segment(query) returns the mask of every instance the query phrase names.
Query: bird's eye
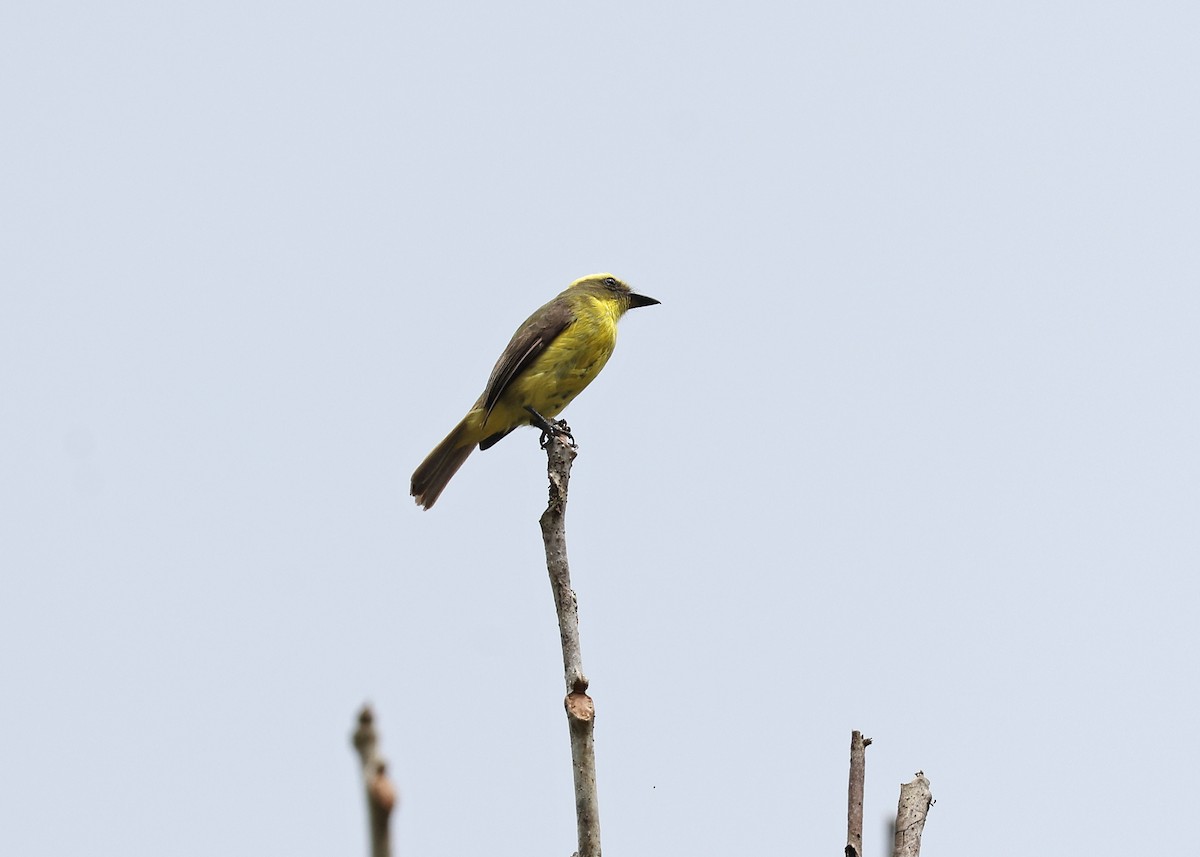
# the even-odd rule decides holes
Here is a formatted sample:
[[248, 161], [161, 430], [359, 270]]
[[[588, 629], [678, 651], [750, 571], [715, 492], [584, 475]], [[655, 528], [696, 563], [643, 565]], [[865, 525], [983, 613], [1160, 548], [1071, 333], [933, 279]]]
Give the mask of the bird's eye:
[[617, 281], [612, 277], [607, 277], [604, 281], [605, 285], [610, 288], [617, 288]]

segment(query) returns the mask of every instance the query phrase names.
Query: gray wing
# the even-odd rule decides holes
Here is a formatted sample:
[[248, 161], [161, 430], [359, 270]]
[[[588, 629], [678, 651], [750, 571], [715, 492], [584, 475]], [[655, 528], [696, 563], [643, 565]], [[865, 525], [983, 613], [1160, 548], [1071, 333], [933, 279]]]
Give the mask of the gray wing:
[[515, 379], [539, 357], [546, 349], [573, 321], [574, 314], [568, 302], [560, 297], [550, 302], [531, 315], [515, 334], [493, 369], [482, 398], [486, 408], [485, 421], [501, 397]]

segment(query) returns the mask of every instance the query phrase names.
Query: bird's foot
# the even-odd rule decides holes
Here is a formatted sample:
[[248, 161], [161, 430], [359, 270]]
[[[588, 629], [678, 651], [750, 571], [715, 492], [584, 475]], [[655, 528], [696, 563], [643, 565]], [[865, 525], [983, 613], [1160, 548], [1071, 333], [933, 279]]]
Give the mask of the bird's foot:
[[559, 420], [555, 421], [545, 418], [532, 407], [527, 405], [525, 409], [531, 414], [531, 423], [542, 431], [539, 441], [539, 445], [542, 449], [546, 448], [553, 437], [566, 437], [570, 442], [571, 448], [578, 448], [569, 426], [565, 420]]

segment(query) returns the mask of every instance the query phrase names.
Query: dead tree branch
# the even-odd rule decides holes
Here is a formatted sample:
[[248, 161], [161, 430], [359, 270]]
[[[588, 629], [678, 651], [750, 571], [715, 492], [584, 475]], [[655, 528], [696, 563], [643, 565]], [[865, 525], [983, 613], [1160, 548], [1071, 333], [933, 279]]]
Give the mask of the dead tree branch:
[[914, 780], [901, 786], [894, 837], [893, 857], [919, 857], [922, 834], [928, 811], [934, 802], [928, 780], [920, 770]]
[[565, 514], [571, 465], [577, 453], [562, 437], [552, 437], [547, 444], [549, 491], [549, 503], [540, 520], [546, 554], [547, 564], [558, 620], [562, 647], [566, 689], [565, 705], [570, 735], [577, 818], [579, 857], [600, 857], [601, 849], [593, 734], [595, 712], [592, 699], [587, 695], [588, 681], [583, 670], [579, 639], [577, 602], [570, 580], [565, 533]]
[[360, 757], [369, 818], [371, 857], [391, 857], [391, 848], [389, 826], [390, 815], [397, 801], [396, 791], [386, 773], [386, 763], [378, 750], [378, 737], [375, 729], [373, 712], [368, 705], [364, 705], [359, 715], [357, 728], [352, 737], [352, 742]]
[[845, 848], [845, 857], [862, 857], [863, 806], [865, 781], [865, 748], [872, 743], [871, 738], [864, 738], [860, 731], [853, 731], [851, 740], [848, 794], [847, 841]]

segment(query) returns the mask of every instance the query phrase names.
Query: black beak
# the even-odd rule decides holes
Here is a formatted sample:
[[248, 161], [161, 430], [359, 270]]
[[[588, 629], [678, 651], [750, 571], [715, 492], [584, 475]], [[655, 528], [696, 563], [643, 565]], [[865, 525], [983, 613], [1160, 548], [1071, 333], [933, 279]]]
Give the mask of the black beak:
[[653, 298], [634, 293], [630, 293], [629, 297], [630, 301], [630, 309], [660, 304], [658, 300]]

